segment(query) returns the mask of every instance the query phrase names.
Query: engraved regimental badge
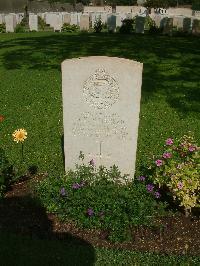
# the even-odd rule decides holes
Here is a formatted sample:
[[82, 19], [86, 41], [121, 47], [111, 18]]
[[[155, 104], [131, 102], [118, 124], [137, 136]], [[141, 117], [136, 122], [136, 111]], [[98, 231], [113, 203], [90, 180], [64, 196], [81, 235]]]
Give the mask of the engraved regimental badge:
[[84, 82], [83, 87], [83, 92], [85, 100], [93, 107], [101, 110], [106, 109], [112, 106], [119, 98], [119, 88], [118, 84], [113, 77], [110, 76], [105, 70], [106, 69], [97, 69], [93, 75], [92, 75]]

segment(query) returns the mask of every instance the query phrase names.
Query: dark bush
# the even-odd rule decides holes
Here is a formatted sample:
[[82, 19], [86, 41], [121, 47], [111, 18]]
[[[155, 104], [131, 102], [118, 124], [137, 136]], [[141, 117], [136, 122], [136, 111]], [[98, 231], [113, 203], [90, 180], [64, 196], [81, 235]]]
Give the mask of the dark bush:
[[5, 33], [6, 31], [6, 26], [3, 22], [3, 24], [0, 24], [0, 33]]
[[133, 27], [134, 23], [134, 20], [132, 19], [125, 19], [122, 21], [122, 25], [119, 29], [120, 34], [121, 33], [128, 34], [132, 33], [134, 29]]
[[94, 30], [96, 33], [100, 33], [101, 32], [103, 28], [103, 24], [101, 19], [99, 18], [100, 19], [96, 19], [94, 25]]

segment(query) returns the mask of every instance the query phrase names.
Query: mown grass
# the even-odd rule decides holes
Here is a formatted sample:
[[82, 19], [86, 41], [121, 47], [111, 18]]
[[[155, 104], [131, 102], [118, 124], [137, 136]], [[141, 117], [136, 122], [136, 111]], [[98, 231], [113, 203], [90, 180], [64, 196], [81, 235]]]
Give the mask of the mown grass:
[[142, 94], [137, 159], [137, 173], [146, 163], [151, 155], [159, 153], [163, 142], [168, 137], [178, 137], [190, 131], [194, 132], [195, 137], [199, 140], [200, 134], [200, 92], [199, 88], [200, 56], [199, 38], [191, 37], [142, 36], [138, 35], [100, 34], [71, 34], [49, 33], [28, 33], [24, 34], [0, 34], [0, 98], [1, 114], [5, 115], [6, 119], [1, 125], [1, 143], [11, 163], [20, 165], [20, 147], [12, 141], [11, 134], [16, 128], [25, 128], [28, 132], [28, 138], [25, 144], [25, 167], [32, 165], [39, 167], [40, 171], [58, 175], [64, 171], [62, 145], [63, 133], [62, 110], [61, 79], [60, 64], [65, 59], [75, 57], [99, 55], [122, 57], [144, 62]]
[[170, 266], [168, 265], [177, 266], [191, 266], [200, 264], [200, 257], [196, 257], [181, 255], [182, 256], [170, 255], [163, 255], [144, 252], [143, 253], [124, 250], [117, 250], [101, 248], [94, 248], [88, 243], [82, 240], [81, 242], [78, 238], [73, 237], [67, 241], [51, 240], [44, 240], [10, 234], [3, 232], [5, 233], [0, 233], [0, 261], [2, 266], [9, 266], [13, 265], [18, 266], [31, 266], [42, 265], [44, 266], [49, 265], [58, 266], [56, 265], [71, 266], [77, 265], [83, 266], [88, 265], [86, 266], [97, 265], [95, 266], [119, 265], [150, 266], [155, 265]]

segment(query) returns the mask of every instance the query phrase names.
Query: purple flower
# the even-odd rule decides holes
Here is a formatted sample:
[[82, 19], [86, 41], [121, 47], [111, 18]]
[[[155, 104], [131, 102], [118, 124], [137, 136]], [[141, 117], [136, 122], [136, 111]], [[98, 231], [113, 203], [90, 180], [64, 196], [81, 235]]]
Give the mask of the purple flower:
[[197, 148], [195, 146], [191, 146], [187, 149], [191, 152], [192, 152]]
[[90, 160], [89, 164], [94, 167], [95, 166], [95, 162], [93, 158], [92, 160]]
[[172, 157], [172, 154], [168, 152], [166, 152], [163, 154], [163, 158], [167, 159]]
[[161, 195], [157, 190], [154, 194], [156, 198], [160, 198], [161, 196]]
[[140, 181], [145, 181], [146, 177], [144, 176], [139, 176], [138, 179]]
[[66, 194], [66, 191], [64, 187], [63, 186], [60, 190], [60, 194], [63, 196], [67, 195]]
[[92, 208], [88, 208], [87, 211], [87, 215], [91, 217], [92, 216], [94, 215], [94, 212]]
[[184, 183], [180, 182], [177, 184], [178, 189], [182, 189], [183, 188], [183, 184]]
[[165, 143], [167, 144], [165, 145], [169, 145], [169, 146], [173, 144], [173, 139], [172, 138], [168, 138]]
[[152, 184], [148, 184], [146, 187], [148, 192], [152, 192], [154, 188], [154, 185]]
[[163, 163], [163, 161], [159, 159], [155, 161], [155, 162], [158, 167], [162, 165]]
[[78, 189], [82, 186], [80, 184], [76, 183], [75, 182], [72, 186], [73, 189]]

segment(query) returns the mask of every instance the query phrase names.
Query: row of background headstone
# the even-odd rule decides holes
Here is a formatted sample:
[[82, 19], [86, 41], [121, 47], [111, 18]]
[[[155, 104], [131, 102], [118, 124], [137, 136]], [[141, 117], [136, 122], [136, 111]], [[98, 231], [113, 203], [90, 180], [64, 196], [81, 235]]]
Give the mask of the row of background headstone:
[[[47, 13], [41, 13], [37, 14], [29, 13], [29, 27], [31, 31], [38, 31], [38, 16], [42, 18], [49, 25], [56, 31], [60, 31], [64, 23], [72, 25], [78, 25], [81, 30], [88, 30], [90, 27], [90, 22], [93, 29], [96, 20], [101, 18], [102, 22], [108, 26], [108, 30], [115, 31], [116, 27], [120, 27], [122, 25], [122, 21], [126, 18], [132, 19], [132, 18], [136, 17], [136, 33], [143, 33], [144, 31], [145, 17], [147, 16], [140, 13], [115, 13], [99, 12], [79, 13], [75, 12], [71, 13], [63, 12], [62, 13], [56, 12]], [[175, 15], [171, 16], [164, 14], [162, 15], [155, 12], [151, 12], [150, 17], [154, 20], [157, 27], [160, 28], [169, 28], [169, 30], [173, 27], [177, 27], [178, 29], [182, 29], [186, 32], [190, 32], [192, 29], [194, 23], [195, 28], [198, 32], [199, 22], [199, 17], [192, 16], [188, 17]], [[12, 13], [7, 15], [0, 14], [0, 24], [5, 23], [6, 25], [6, 32], [14, 32], [16, 25], [20, 23], [24, 17], [24, 13], [20, 13], [16, 14]]]

